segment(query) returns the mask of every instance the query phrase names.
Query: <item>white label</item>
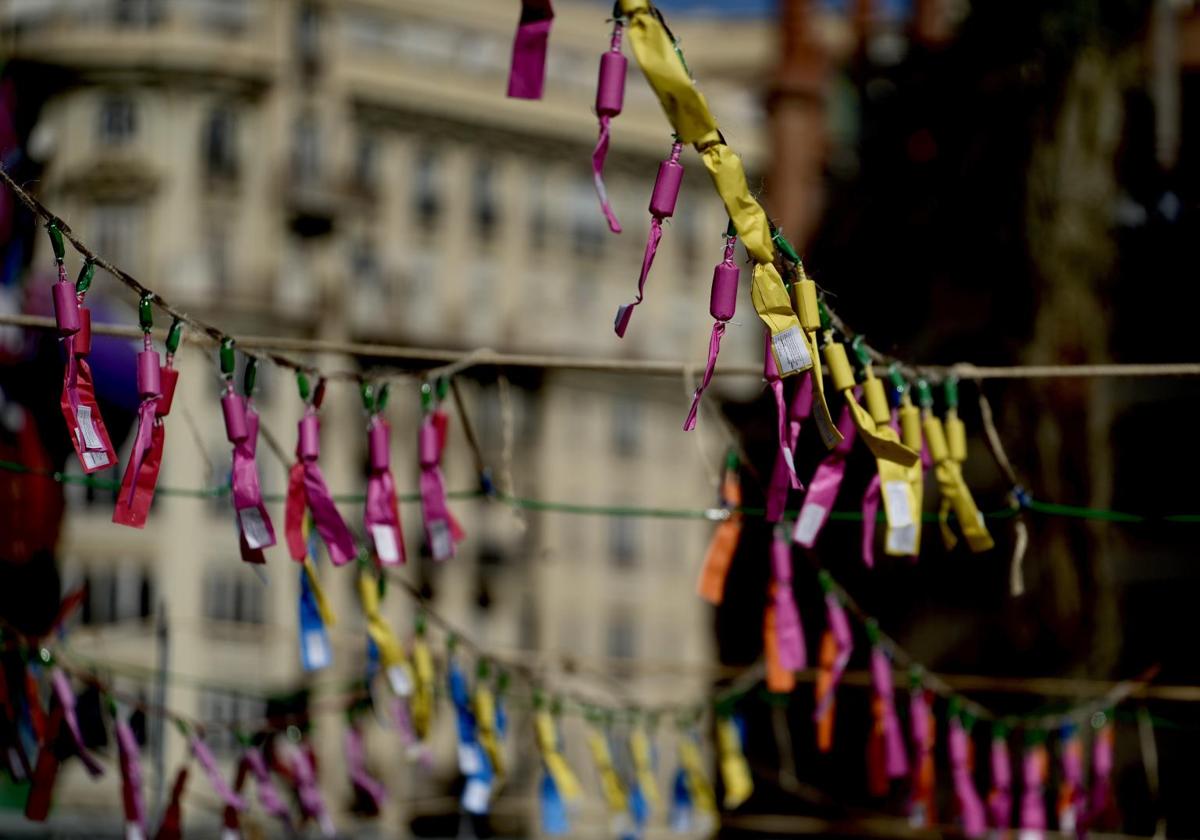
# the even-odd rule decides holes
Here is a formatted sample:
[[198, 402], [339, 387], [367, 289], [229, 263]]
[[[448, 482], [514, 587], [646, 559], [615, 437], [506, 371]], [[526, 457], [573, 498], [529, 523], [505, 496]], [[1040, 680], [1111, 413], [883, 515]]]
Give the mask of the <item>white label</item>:
[[241, 835], [238, 830], [226, 827], [222, 829], [220, 836], [221, 840], [241, 840]]
[[250, 548], [255, 550], [267, 547], [270, 541], [269, 534], [260, 511], [256, 508], [248, 508], [237, 511], [240, 525], [247, 544]]
[[908, 483], [903, 481], [885, 481], [882, 487], [884, 495], [885, 509], [889, 528], [898, 529], [913, 525], [915, 521], [911, 505], [910, 490]]
[[458, 763], [461, 774], [468, 777], [473, 776], [482, 771], [483, 765], [477, 747], [473, 745], [460, 744], [458, 747]]
[[1044, 840], [1045, 832], [1040, 830], [1023, 828], [1017, 833], [1018, 840]]
[[398, 545], [396, 537], [396, 529], [389, 525], [375, 524], [370, 527], [377, 555], [383, 564], [398, 563], [400, 559]]
[[1065, 833], [1074, 833], [1076, 826], [1076, 813], [1074, 807], [1067, 807], [1059, 810], [1058, 816], [1059, 818], [1059, 831]]
[[90, 471], [107, 465], [109, 462], [106, 451], [89, 451], [85, 450], [81, 453], [84, 464]]
[[918, 550], [917, 541], [917, 529], [913, 523], [899, 528], [887, 528], [885, 543], [885, 552], [894, 556], [915, 556]]
[[305, 660], [310, 671], [326, 667], [330, 662], [329, 650], [322, 633], [316, 630], [304, 632]]
[[811, 548], [823, 523], [827, 512], [825, 507], [815, 502], [806, 501], [802, 507], [793, 534], [793, 540], [805, 548]]
[[386, 669], [386, 674], [392, 691], [397, 695], [402, 697], [409, 696], [412, 692], [412, 683], [406, 668], [401, 665], [394, 665]]
[[812, 360], [807, 343], [798, 326], [793, 326], [772, 336], [772, 345], [778, 364], [780, 375], [805, 370], [813, 366]]
[[92, 450], [104, 450], [104, 446], [93, 424], [91, 408], [85, 405], [80, 405], [76, 410], [76, 418], [85, 448]]
[[[125, 830], [125, 836], [126, 840], [145, 840], [145, 834], [141, 827], [134, 823], [126, 823]], [[238, 836], [235, 832], [234, 834], [235, 840]]]
[[431, 546], [431, 552], [435, 560], [445, 560], [453, 556], [453, 544], [448, 525], [444, 520], [436, 520], [431, 522], [428, 529]]
[[470, 779], [465, 786], [461, 800], [462, 807], [467, 812], [473, 814], [487, 814], [491, 788], [489, 783], [480, 779]]

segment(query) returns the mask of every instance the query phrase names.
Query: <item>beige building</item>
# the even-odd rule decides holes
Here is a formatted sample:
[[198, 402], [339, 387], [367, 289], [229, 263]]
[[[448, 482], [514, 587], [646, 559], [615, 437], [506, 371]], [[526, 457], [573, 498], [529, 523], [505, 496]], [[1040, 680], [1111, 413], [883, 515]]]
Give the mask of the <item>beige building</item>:
[[[692, 152], [676, 216], [668, 223], [643, 304], [623, 342], [612, 335], [612, 313], [634, 293], [649, 218], [646, 208], [658, 162], [670, 151], [670, 130], [631, 56], [625, 113], [615, 119], [607, 185], [625, 234], [607, 232], [591, 183], [596, 64], [609, 39], [607, 2], [557, 2], [543, 102], [510, 101], [503, 94], [519, 3], [494, 0], [9, 0], [3, 4], [3, 49], [44, 82], [45, 102], [29, 146], [46, 164], [37, 192], [88, 243], [183, 308], [235, 332], [605, 357], [703, 360], [709, 333], [708, 285], [726, 224], [722, 207]], [[161, 496], [144, 533], [110, 524], [112, 494], [74, 488], [61, 553], [66, 579], [92, 587], [86, 615], [67, 642], [78, 654], [126, 666], [154, 669], [159, 653], [150, 616], [161, 603], [170, 628], [167, 706], [206, 720], [255, 720], [268, 697], [312, 686], [322, 785], [346, 831], [349, 788], [341, 757], [341, 715], [327, 689], [361, 674], [366, 636], [348, 570], [322, 569], [341, 621], [331, 632], [336, 661], [329, 671], [306, 677], [297, 652], [297, 571], [282, 547], [271, 550], [262, 577], [241, 563], [229, 503]], [[438, 568], [416, 559], [403, 574], [429, 587], [435, 607], [487, 647], [519, 659], [546, 654], [548, 682], [644, 703], [701, 699], [708, 686], [697, 667], [712, 662], [710, 611], [692, 592], [711, 527], [701, 522], [515, 511], [498, 503], [452, 501], [469, 535], [455, 559]], [[691, 389], [685, 381], [574, 373], [480, 370], [459, 376], [472, 421], [497, 483], [518, 496], [593, 504], [704, 507], [712, 504], [725, 443], [712, 412], [691, 435], [681, 430]], [[768, 25], [680, 19], [671, 21], [730, 143], [756, 172], [764, 157], [761, 94], [774, 46]], [[185, 351], [160, 483], [184, 488], [225, 482], [230, 453], [219, 417], [215, 354]], [[429, 814], [454, 814], [453, 716], [443, 702], [432, 773], [408, 766], [395, 731], [371, 726], [368, 750], [393, 799], [376, 826], [382, 836]], [[323, 412], [324, 468], [334, 492], [362, 492], [365, 436], [356, 392], [334, 382]], [[515, 705], [509, 748], [516, 770], [496, 809], [515, 831], [537, 831], [531, 785], [540, 773], [526, 713]], [[416, 489], [417, 378], [396, 382], [388, 413], [393, 429], [393, 469], [402, 492]], [[264, 369], [259, 402], [268, 430], [290, 454], [301, 405], [288, 375]], [[70, 812], [114, 814], [119, 790], [115, 774], [92, 784], [72, 767], [58, 799]], [[761, 330], [744, 287], [721, 359], [751, 365], [761, 357]], [[603, 807], [576, 720], [565, 733], [589, 797], [580, 824], [599, 832]], [[446, 483], [455, 490], [478, 485], [461, 420], [453, 411]], [[286, 467], [263, 444], [258, 458], [267, 492], [283, 490]], [[194, 774], [188, 820], [213, 823], [206, 781]], [[395, 590], [384, 609], [404, 637], [412, 628], [413, 604]], [[419, 505], [403, 506], [410, 558], [421, 544]], [[561, 654], [614, 675], [608, 682], [563, 672]], [[659, 738], [663, 782], [674, 767], [672, 725]], [[168, 728], [164, 756], [168, 774], [183, 757], [183, 741]], [[101, 275], [93, 294], [128, 300], [115, 281]], [[711, 395], [755, 392], [751, 382], [717, 382]], [[153, 680], [121, 678], [124, 687], [153, 698]], [[51, 265], [47, 243], [38, 241], [37, 271]], [[346, 521], [358, 527], [362, 507], [344, 503]], [[230, 738], [213, 737], [226, 761], [235, 754]], [[352, 359], [316, 358], [325, 369], [344, 368]], [[152, 805], [153, 744], [145, 758]]]

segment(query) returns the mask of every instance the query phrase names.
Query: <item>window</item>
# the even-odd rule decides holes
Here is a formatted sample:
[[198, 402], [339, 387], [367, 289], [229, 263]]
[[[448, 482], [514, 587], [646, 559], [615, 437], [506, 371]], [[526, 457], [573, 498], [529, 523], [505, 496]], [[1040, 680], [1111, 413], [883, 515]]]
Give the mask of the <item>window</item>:
[[263, 584], [244, 570], [234, 571], [215, 570], [209, 573], [205, 586], [204, 614], [209, 620], [250, 624], [262, 624], [264, 620]]
[[607, 227], [598, 204], [593, 184], [590, 180], [577, 179], [572, 185], [571, 195], [572, 240], [575, 253], [578, 257], [597, 259], [603, 258], [605, 248], [605, 235]]
[[236, 692], [205, 688], [200, 695], [200, 716], [205, 722], [214, 724], [205, 728], [204, 740], [215, 755], [223, 757], [235, 755], [240, 752], [240, 746], [235, 733], [250, 735], [250, 728], [260, 724], [266, 713], [266, 703], [261, 699]]
[[95, 205], [93, 227], [95, 248], [100, 256], [121, 267], [136, 272], [138, 268], [138, 240], [141, 230], [140, 207], [134, 204], [119, 202], [108, 202]]
[[238, 173], [238, 156], [237, 125], [234, 111], [228, 106], [218, 106], [209, 115], [205, 130], [204, 141], [204, 159], [207, 175], [212, 178], [235, 178]]
[[100, 104], [98, 134], [101, 141], [107, 145], [119, 145], [131, 140], [136, 132], [136, 109], [133, 100], [126, 95], [114, 94], [105, 97]]
[[617, 455], [630, 456], [637, 454], [640, 448], [641, 405], [637, 400], [625, 394], [618, 394], [614, 400], [612, 415], [612, 447]]
[[83, 577], [85, 594], [80, 613], [81, 623], [86, 626], [101, 626], [133, 620], [147, 620], [151, 616], [153, 599], [152, 585], [148, 571], [143, 567], [135, 565], [121, 565], [110, 568], [94, 568], [86, 570]]
[[419, 152], [416, 159], [413, 200], [415, 217], [419, 226], [428, 233], [436, 227], [441, 209], [438, 185], [439, 160], [436, 153], [428, 147]]
[[620, 568], [630, 568], [636, 565], [638, 553], [639, 534], [636, 520], [628, 517], [615, 517], [610, 522], [610, 548], [613, 564]]
[[493, 166], [490, 160], [482, 159], [476, 164], [472, 194], [474, 203], [474, 215], [479, 237], [485, 241], [490, 241], [495, 232], [498, 218], [495, 195]]
[[161, 22], [164, 16], [163, 8], [164, 0], [118, 0], [111, 6], [114, 23], [124, 25], [149, 26]]
[[306, 71], [312, 72], [316, 70], [320, 61], [320, 14], [314, 3], [305, 3], [300, 9], [296, 18], [295, 39], [295, 47], [297, 58]]
[[292, 168], [293, 176], [299, 185], [313, 185], [320, 177], [320, 142], [319, 127], [315, 118], [310, 114], [304, 114], [296, 118], [293, 124], [292, 149]]
[[545, 179], [540, 171], [536, 170], [528, 174], [527, 187], [530, 209], [530, 244], [532, 248], [539, 251], [545, 248], [548, 238], [549, 225], [546, 201], [546, 186]]
[[618, 659], [633, 659], [636, 654], [636, 633], [632, 613], [624, 606], [614, 608], [609, 615], [606, 636], [606, 654], [609, 658]]
[[212, 290], [220, 295], [229, 291], [232, 285], [230, 273], [228, 239], [227, 231], [221, 223], [210, 223], [205, 238], [205, 257]]
[[369, 192], [374, 192], [379, 179], [378, 166], [378, 142], [374, 136], [366, 133], [359, 135], [356, 143], [352, 177], [353, 186], [360, 191]]

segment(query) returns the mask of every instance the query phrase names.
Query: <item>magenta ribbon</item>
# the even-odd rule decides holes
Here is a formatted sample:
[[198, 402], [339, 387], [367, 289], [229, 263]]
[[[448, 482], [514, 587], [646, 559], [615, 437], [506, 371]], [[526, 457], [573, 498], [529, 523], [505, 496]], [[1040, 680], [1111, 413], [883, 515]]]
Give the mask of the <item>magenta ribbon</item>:
[[243, 758], [255, 779], [259, 803], [265, 812], [290, 826], [291, 822], [290, 813], [275, 786], [265, 761], [259, 748], [250, 746], [243, 754]]
[[132, 505], [137, 487], [138, 476], [150, 447], [158, 400], [158, 395], [142, 400], [139, 406], [138, 413], [138, 425], [127, 469], [132, 471], [132, 480], [129, 487], [129, 492], [125, 504]]
[[345, 753], [348, 772], [353, 785], [367, 795], [372, 801], [377, 811], [381, 809], [387, 796], [387, 791], [383, 784], [369, 774], [366, 766], [365, 755], [361, 732], [353, 725], [349, 725], [346, 730], [344, 742]]
[[1026, 750], [1023, 759], [1023, 788], [1022, 792], [1020, 829], [1039, 832], [1044, 831], [1046, 823], [1043, 799], [1043, 780], [1041, 776], [1041, 760], [1036, 747]]
[[144, 801], [141, 788], [142, 781], [140, 763], [140, 753], [133, 730], [124, 718], [116, 717], [114, 725], [119, 754], [119, 765], [122, 779], [123, 797], [126, 824], [136, 829], [140, 835], [144, 835], [146, 817]]
[[1111, 791], [1111, 775], [1114, 763], [1111, 723], [1107, 725], [1097, 733], [1093, 744], [1092, 765], [1093, 782], [1088, 823], [1092, 824], [1101, 817], [1108, 808]]
[[800, 671], [807, 667], [806, 646], [801, 622], [792, 587], [791, 551], [786, 533], [776, 527], [771, 547], [772, 570], [774, 583], [773, 600], [777, 644], [780, 666], [789, 671]]
[[214, 790], [226, 806], [230, 807], [239, 812], [244, 811], [246, 807], [245, 801], [236, 793], [232, 789], [222, 775], [214, 757], [206, 743], [198, 735], [192, 734], [188, 739], [193, 754], [201, 766]]
[[317, 529], [328, 550], [331, 562], [336, 566], [342, 566], [354, 560], [358, 553], [353, 536], [337, 509], [317, 462], [318, 453], [298, 454], [303, 470], [303, 484], [307, 505], [312, 514]]
[[706, 365], [701, 382], [694, 393], [690, 409], [683, 426], [684, 431], [692, 431], [696, 426], [701, 399], [703, 394], [711, 382], [720, 348], [720, 343], [726, 329], [726, 322], [716, 321], [713, 325], [710, 340]]
[[[782, 517], [786, 507], [789, 486], [794, 489], [804, 489], [794, 470], [794, 458], [803, 421], [807, 420], [811, 413], [813, 402], [813, 388], [811, 376], [803, 375], [790, 404], [787, 416], [786, 441], [776, 458], [766, 497], [766, 518], [769, 523], [778, 522]], [[785, 461], [783, 455], [786, 451], [790, 461]], [[773, 357], [768, 349], [768, 355], [773, 361]]]
[[862, 534], [862, 555], [864, 563], [868, 568], [873, 568], [875, 560], [874, 555], [875, 530], [881, 499], [881, 480], [877, 472], [870, 480], [864, 493], [862, 501], [862, 515], [863, 519]]
[[1084, 791], [1084, 779], [1082, 743], [1077, 731], [1072, 731], [1063, 744], [1061, 752], [1062, 784], [1069, 787], [1070, 801], [1065, 805], [1070, 814], [1060, 812], [1059, 825], [1060, 831], [1073, 830], [1067, 826], [1079, 827], [1080, 820], [1084, 817], [1086, 798]]
[[454, 556], [455, 548], [443, 477], [440, 465], [441, 450], [440, 437], [435, 421], [435, 412], [428, 412], [422, 420], [419, 432], [419, 455], [420, 467], [419, 488], [421, 497], [423, 520], [427, 541], [433, 558], [438, 561], [444, 561]]
[[637, 294], [634, 301], [628, 304], [623, 304], [619, 307], [614, 323], [615, 331], [618, 337], [623, 337], [626, 331], [635, 307], [643, 301], [645, 285], [662, 235], [662, 220], [657, 216], [651, 216], [649, 236], [645, 250], [638, 282]]
[[891, 666], [888, 657], [879, 644], [872, 647], [870, 658], [871, 673], [875, 692], [881, 703], [884, 721], [886, 768], [888, 777], [894, 779], [908, 775], [908, 764], [903, 737], [896, 713], [894, 701]]
[[376, 436], [382, 437], [382, 443], [374, 445], [382, 447], [379, 455], [380, 463], [372, 461], [364, 510], [364, 526], [368, 537], [375, 546], [376, 556], [382, 566], [403, 565], [406, 561], [406, 555], [394, 481], [387, 459], [389, 428], [383, 417], [374, 416], [370, 422], [369, 435], [373, 440]]
[[507, 94], [509, 98], [542, 99], [545, 75], [545, 66], [549, 35], [554, 15], [550, 0], [522, 0], [522, 12], [514, 39]]
[[909, 717], [910, 731], [913, 744], [914, 759], [911, 771], [911, 787], [913, 798], [910, 802], [910, 817], [915, 825], [922, 827], [928, 825], [931, 816], [925, 812], [925, 803], [915, 798], [921, 788], [921, 777], [924, 762], [932, 751], [934, 724], [928, 699], [924, 688], [919, 686], [910, 691]]
[[[784, 396], [782, 380], [779, 374], [776, 360], [771, 347], [771, 336], [768, 330], [765, 335], [764, 368], [764, 376], [774, 396], [777, 416], [778, 448], [776, 467], [778, 470], [778, 458], [784, 462], [785, 480], [792, 488], [801, 489], [801, 485], [796, 475], [792, 450], [793, 444], [789, 434], [789, 418]], [[811, 390], [809, 396], [809, 412], [811, 412]], [[805, 376], [805, 382], [810, 380]]]
[[75, 697], [67, 677], [61, 669], [56, 668], [52, 670], [51, 681], [54, 694], [63, 710], [63, 718], [66, 723], [73, 743], [79, 757], [85, 766], [89, 775], [95, 778], [103, 774], [103, 768], [87, 749], [83, 740], [76, 713]]
[[954, 790], [960, 813], [964, 835], [970, 839], [985, 835], [987, 827], [984, 808], [974, 784], [969, 763], [969, 740], [968, 735], [959, 718], [955, 716], [950, 719], [948, 732], [949, 752]]
[[239, 525], [240, 543], [243, 559], [255, 563], [265, 562], [261, 550], [276, 545], [276, 537], [272, 522], [264, 503], [256, 461], [256, 450], [260, 421], [252, 400], [244, 399], [247, 437], [234, 445], [232, 460], [232, 490], [233, 502]]
[[323, 799], [316, 775], [312, 757], [307, 748], [298, 747], [293, 749], [292, 769], [297, 782], [297, 794], [302, 810], [307, 817], [316, 820], [324, 836], [334, 836], [335, 829]]
[[610, 132], [611, 116], [605, 114], [599, 116], [599, 133], [598, 140], [592, 155], [592, 165], [595, 188], [599, 198], [601, 209], [612, 233], [622, 233], [622, 228], [611, 206], [603, 178], [603, 170], [610, 143]]
[[828, 626], [837, 647], [837, 653], [831, 671], [830, 688], [827, 694], [821, 698], [814, 712], [814, 720], [819, 720], [835, 701], [836, 690], [847, 667], [853, 651], [853, 635], [844, 608], [835, 593], [828, 591], [825, 595]]
[[988, 797], [988, 809], [992, 828], [1000, 830], [1009, 829], [1012, 817], [1012, 773], [1010, 757], [1006, 740], [1002, 737], [993, 737], [990, 750], [990, 763], [992, 787]]
[[808, 489], [793, 532], [793, 540], [804, 548], [812, 548], [828, 520], [833, 508], [845, 474], [847, 457], [852, 449], [855, 437], [855, 426], [849, 407], [844, 407], [838, 420], [838, 429], [843, 439], [829, 452], [818, 466], [808, 485]]

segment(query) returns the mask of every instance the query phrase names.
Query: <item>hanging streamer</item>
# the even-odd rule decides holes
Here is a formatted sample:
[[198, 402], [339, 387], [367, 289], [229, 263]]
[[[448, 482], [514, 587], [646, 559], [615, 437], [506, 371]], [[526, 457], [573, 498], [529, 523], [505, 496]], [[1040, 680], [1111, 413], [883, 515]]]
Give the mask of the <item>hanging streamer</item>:
[[121, 774], [123, 812], [125, 820], [125, 832], [126, 840], [144, 840], [146, 829], [146, 813], [141, 786], [142, 782], [140, 753], [134, 733], [126, 719], [118, 714], [114, 706], [113, 711], [114, 728], [118, 749], [118, 761]]
[[677, 744], [678, 757], [681, 768], [685, 775], [687, 790], [692, 806], [702, 819], [701, 828], [706, 827], [718, 813], [714, 791], [705, 771], [705, 764], [700, 754], [698, 734], [692, 732], [680, 732]]
[[363, 612], [367, 620], [368, 635], [378, 650], [381, 665], [392, 691], [398, 696], [408, 696], [412, 691], [412, 676], [401, 645], [394, 632], [380, 611], [380, 599], [379, 582], [364, 569], [358, 576], [358, 591]]
[[[776, 365], [774, 356], [768, 344], [764, 351], [764, 377], [773, 395], [776, 405], [777, 431], [778, 444], [775, 471], [782, 469], [784, 488], [783, 494], [786, 502], [786, 488], [802, 489], [795, 472], [793, 451], [796, 442], [791, 435], [791, 420], [785, 400], [782, 381]], [[768, 491], [768, 506], [774, 487], [774, 473]], [[807, 395], [808, 408], [811, 412], [811, 389]], [[783, 505], [776, 500], [775, 504], [781, 516]], [[796, 427], [798, 436], [800, 421], [796, 420]], [[802, 389], [797, 396], [804, 396]], [[778, 467], [781, 460], [782, 468]]]
[[662, 222], [673, 215], [682, 180], [684, 168], [679, 161], [682, 146], [681, 142], [674, 142], [668, 159], [660, 164], [648, 210], [652, 216], [649, 236], [643, 258], [635, 300], [631, 303], [619, 306], [613, 326], [618, 337], [624, 337], [634, 308], [643, 301], [645, 285], [662, 235]]
[[315, 756], [311, 748], [307, 743], [295, 744], [290, 742], [284, 742], [280, 751], [295, 780], [296, 793], [302, 815], [316, 823], [323, 836], [332, 837], [336, 835], [336, 830], [323, 797], [317, 776]]
[[420, 477], [419, 481], [424, 527], [431, 554], [436, 561], [444, 561], [454, 556], [456, 543], [463, 539], [462, 531], [448, 509], [441, 465], [448, 429], [448, 417], [439, 404], [449, 386], [445, 379], [439, 379], [435, 388], [428, 383], [422, 384], [421, 395], [423, 415], [419, 431], [419, 451]]
[[[537, 745], [542, 759], [545, 775], [542, 791], [542, 808], [552, 808], [549, 814], [543, 809], [543, 825], [548, 821], [556, 826], [562, 825], [564, 834], [568, 831], [567, 819], [569, 805], [580, 798], [582, 790], [562, 751], [562, 742], [554, 716], [539, 697], [535, 695], [534, 726]], [[553, 793], [547, 797], [547, 791], [552, 788]], [[556, 810], [561, 805], [561, 812]]]
[[265, 813], [281, 821], [287, 830], [291, 831], [291, 815], [278, 790], [275, 785], [260, 748], [247, 745], [241, 760], [249, 769], [255, 780], [259, 803]]
[[889, 527], [886, 535], [885, 550], [900, 556], [918, 557], [920, 548], [924, 487], [924, 472], [926, 468], [927, 448], [923, 444], [920, 409], [912, 403], [909, 386], [894, 364], [889, 374], [895, 403], [901, 442], [914, 452], [920, 453], [922, 457], [905, 469], [913, 509], [912, 524], [898, 529]]
[[737, 456], [732, 450], [727, 456], [719, 497], [719, 505], [726, 515], [718, 524], [707, 549], [697, 588], [699, 596], [713, 605], [719, 605], [723, 600], [726, 579], [740, 539], [743, 518], [739, 509], [742, 501]]
[[791, 267], [788, 276], [790, 281], [794, 307], [800, 327], [804, 354], [812, 363], [809, 377], [814, 397], [814, 416], [819, 435], [827, 449], [832, 449], [842, 441], [842, 433], [835, 427], [827, 402], [821, 365], [816, 363], [819, 358], [819, 333], [829, 329], [827, 312], [824, 316], [818, 300], [815, 282], [808, 277], [798, 254], [780, 230], [774, 229], [771, 237]]
[[866, 627], [872, 645], [870, 655], [870, 666], [873, 688], [879, 703], [879, 714], [883, 728], [886, 776], [890, 779], [897, 779], [908, 775], [908, 764], [903, 739], [895, 709], [893, 691], [891, 664], [879, 638], [878, 626], [871, 620]]
[[929, 827], [937, 823], [935, 762], [934, 753], [936, 738], [936, 722], [932, 710], [932, 694], [925, 689], [921, 683], [919, 674], [914, 674], [910, 695], [910, 728], [913, 745], [914, 758], [911, 777], [911, 787], [909, 803], [909, 824], [917, 828]]
[[716, 726], [718, 761], [724, 792], [723, 805], [728, 810], [736, 809], [750, 797], [754, 788], [750, 771], [743, 749], [743, 740], [739, 723], [732, 716], [723, 716], [718, 718]]
[[394, 480], [390, 468], [390, 427], [381, 414], [387, 400], [387, 386], [383, 385], [374, 395], [368, 385], [363, 387], [363, 400], [368, 412], [367, 430], [368, 440], [369, 475], [364, 513], [364, 528], [374, 548], [376, 558], [381, 566], [403, 565], [407, 560]]
[[621, 42], [623, 27], [622, 21], [618, 18], [614, 23], [610, 46], [600, 59], [595, 109], [599, 122], [599, 137], [592, 155], [594, 183], [602, 211], [612, 233], [620, 233], [622, 229], [610, 205], [603, 177], [603, 171], [610, 144], [610, 128], [612, 119], [621, 113], [627, 72], [627, 60], [621, 51]]
[[66, 725], [70, 740], [76, 754], [81, 760], [90, 776], [94, 778], [103, 775], [103, 768], [86, 747], [79, 725], [76, 713], [76, 699], [68, 678], [60, 668], [53, 668], [51, 672], [51, 683], [53, 694], [62, 711], [63, 721]]
[[1003, 725], [993, 725], [990, 750], [991, 788], [987, 802], [990, 824], [992, 828], [998, 831], [1005, 831], [1010, 828], [1012, 821], [1012, 773], [1011, 760], [1007, 743], [1007, 730]]
[[227, 438], [233, 446], [231, 479], [233, 502], [238, 525], [240, 554], [244, 562], [258, 564], [265, 563], [264, 550], [276, 544], [276, 534], [264, 502], [256, 460], [256, 453], [260, 422], [253, 400], [253, 395], [258, 361], [250, 357], [247, 361], [243, 381], [245, 396], [236, 394], [233, 381], [236, 366], [232, 339], [222, 343], [219, 353], [221, 369], [225, 382], [221, 403]]
[[304, 414], [298, 424], [297, 461], [291, 466], [285, 506], [285, 529], [290, 555], [296, 562], [303, 562], [307, 554], [306, 542], [302, 533], [302, 524], [306, 507], [310, 511], [318, 532], [328, 551], [330, 560], [336, 566], [346, 565], [358, 555], [354, 539], [336, 507], [317, 462], [320, 448], [320, 423], [317, 413], [324, 395], [324, 381], [319, 382], [314, 392], [310, 395], [307, 376], [301, 372], [297, 377], [301, 397], [305, 404]]
[[987, 825], [985, 811], [973, 781], [973, 747], [969, 735], [969, 728], [972, 722], [969, 718], [964, 720], [964, 714], [954, 710], [950, 715], [948, 734], [950, 759], [953, 785], [964, 836], [971, 838], [982, 837], [986, 833]]
[[554, 15], [551, 0], [522, 0], [521, 14], [513, 45], [507, 93], [508, 97], [535, 100], [542, 99], [544, 86], [546, 57], [549, 37]]
[[[898, 472], [884, 465], [910, 466], [918, 460], [920, 455], [899, 442], [899, 436], [890, 426], [890, 415], [882, 385], [871, 372], [870, 361], [867, 356], [864, 373], [863, 393], [869, 407], [875, 409], [875, 413], [863, 408], [855, 396], [855, 377], [844, 344], [829, 341], [823, 348], [825, 363], [829, 367], [831, 381], [835, 389], [842, 392], [855, 424], [858, 434], [875, 457], [881, 469], [880, 476], [905, 484], [905, 497], [907, 497], [907, 485], [902, 470]], [[865, 346], [857, 344], [860, 360], [865, 354]]]
[[1027, 743], [1023, 760], [1023, 787], [1021, 800], [1020, 817], [1021, 840], [1035, 840], [1043, 836], [1046, 826], [1046, 816], [1043, 798], [1048, 768], [1048, 758], [1045, 744], [1040, 741]]
[[[942, 497], [942, 510], [945, 516], [952, 510], [970, 550], [977, 553], [989, 550], [993, 547], [993, 541], [984, 523], [983, 519], [963, 478], [961, 464], [966, 458], [966, 443], [965, 430], [957, 415], [957, 383], [953, 380], [946, 380], [947, 421], [945, 427], [932, 410], [933, 399], [928, 384], [923, 381], [917, 383], [920, 399], [924, 433], [935, 467], [934, 471]], [[943, 534], [947, 541], [947, 548], [952, 548], [956, 541], [947, 523], [943, 523]]]
[[656, 777], [654, 748], [644, 726], [640, 722], [634, 724], [629, 737], [629, 749], [639, 789], [651, 808], [657, 808], [661, 802], [661, 798]]
[[1061, 751], [1061, 774], [1057, 802], [1058, 831], [1067, 833], [1075, 832], [1086, 818], [1086, 793], [1084, 789], [1083, 744], [1078, 729], [1073, 723], [1062, 729], [1060, 745]]
[[189, 774], [189, 766], [185, 763], [177, 772], [171, 791], [170, 797], [154, 840], [182, 840], [182, 805]]
[[772, 576], [771, 591], [775, 636], [780, 667], [793, 673], [807, 668], [807, 656], [803, 630], [792, 587], [792, 567], [790, 545], [784, 526], [775, 526], [771, 549]]
[[139, 304], [140, 325], [143, 332], [143, 350], [137, 354], [137, 389], [140, 403], [137, 415], [137, 427], [129, 460], [121, 482], [112, 519], [113, 523], [138, 528], [144, 527], [160, 469], [164, 440], [164, 425], [157, 417], [157, 408], [162, 392], [160, 360], [151, 340], [152, 320], [152, 297], [144, 294]]
[[842, 438], [820, 463], [808, 485], [792, 536], [793, 541], [805, 548], [813, 548], [832, 511], [845, 475], [846, 459], [852, 448], [855, 437], [855, 426], [850, 410], [847, 405], [841, 412], [837, 427]]
[[311, 561], [306, 561], [300, 571], [299, 621], [301, 662], [306, 671], [315, 671], [327, 667], [332, 661], [332, 650], [327, 631], [327, 625], [332, 624], [328, 606]]
[[1103, 722], [1097, 730], [1094, 737], [1092, 760], [1092, 784], [1087, 823], [1087, 828], [1105, 827], [1116, 820], [1111, 777], [1114, 763], [1114, 749], [1115, 731], [1111, 712], [1100, 713], [1103, 717]]
[[116, 464], [117, 457], [98, 405], [90, 367], [86, 361], [91, 349], [91, 313], [84, 305], [84, 298], [94, 275], [94, 265], [89, 261], [85, 262], [73, 290], [67, 279], [63, 262], [65, 253], [61, 232], [53, 222], [47, 225], [53, 246], [58, 276], [53, 291], [57, 328], [63, 345], [66, 364], [60, 406], [69, 431], [71, 440], [84, 473], [90, 474]]
[[436, 680], [432, 655], [425, 638], [425, 626], [424, 617], [419, 615], [416, 630], [411, 647], [411, 656], [414, 686], [411, 704], [412, 725], [417, 736], [421, 741], [425, 741], [430, 733], [434, 709], [435, 684]]
[[732, 318], [736, 310], [739, 269], [733, 261], [736, 235], [731, 222], [725, 236], [724, 259], [714, 269], [710, 298], [710, 313], [715, 321], [712, 330], [705, 370], [701, 381], [694, 393], [690, 409], [683, 427], [685, 431], [693, 431], [697, 422], [701, 398], [711, 382], [727, 322]]
[[587, 744], [601, 784], [601, 789], [612, 822], [615, 827], [625, 815], [628, 807], [627, 794], [614, 765], [607, 736], [594, 719], [587, 728]]
[[381, 782], [371, 775], [367, 767], [362, 734], [357, 721], [351, 719], [347, 724], [344, 739], [344, 751], [348, 773], [358, 800], [364, 804], [363, 813], [368, 816], [379, 815], [387, 798], [387, 790]]
[[828, 628], [822, 637], [818, 675], [815, 685], [814, 720], [816, 724], [816, 739], [818, 751], [826, 754], [832, 749], [837, 687], [848, 664], [853, 650], [853, 637], [846, 614], [831, 577], [824, 569], [817, 575], [824, 594], [826, 606]]
[[450, 696], [456, 711], [458, 739], [458, 766], [465, 783], [460, 802], [464, 810], [470, 814], [480, 815], [488, 812], [494, 774], [486, 754], [479, 744], [476, 718], [471, 709], [470, 696], [465, 675], [457, 661], [451, 653], [449, 659], [447, 676]]
[[489, 685], [490, 669], [486, 662], [481, 661], [477, 675], [472, 703], [472, 708], [477, 727], [478, 740], [488, 759], [496, 777], [504, 777], [506, 765], [501, 745], [502, 731], [502, 720], [496, 696]]
[[200, 765], [208, 779], [212, 788], [225, 805], [239, 812], [244, 811], [246, 806], [244, 800], [234, 792], [222, 775], [214, 757], [204, 740], [194, 733], [187, 735], [192, 754]]

